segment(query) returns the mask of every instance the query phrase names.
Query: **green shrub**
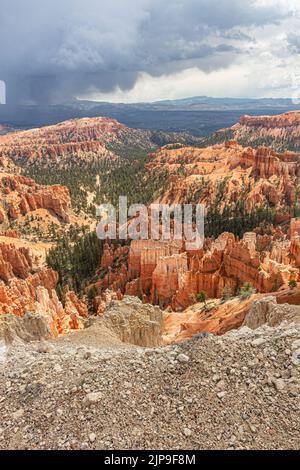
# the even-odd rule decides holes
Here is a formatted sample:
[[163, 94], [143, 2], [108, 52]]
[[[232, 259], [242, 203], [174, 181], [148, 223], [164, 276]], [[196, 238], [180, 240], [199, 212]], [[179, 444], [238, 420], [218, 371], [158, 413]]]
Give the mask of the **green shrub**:
[[223, 301], [221, 302], [225, 302], [231, 299], [232, 297], [232, 292], [229, 286], [225, 286], [223, 290], [222, 296], [221, 300]]
[[250, 297], [254, 294], [256, 293], [256, 289], [253, 287], [251, 283], [247, 282], [240, 288], [239, 295], [240, 300], [244, 300]]
[[297, 287], [297, 283], [296, 280], [290, 280], [289, 283], [290, 290], [291, 288], [292, 290], [296, 288]]

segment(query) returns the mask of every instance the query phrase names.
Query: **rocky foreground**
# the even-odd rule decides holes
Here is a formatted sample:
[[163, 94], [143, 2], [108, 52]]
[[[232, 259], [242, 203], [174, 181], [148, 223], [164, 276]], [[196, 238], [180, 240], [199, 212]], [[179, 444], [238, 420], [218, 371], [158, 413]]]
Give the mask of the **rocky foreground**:
[[26, 343], [15, 341], [8, 348], [3, 340], [0, 352], [0, 449], [300, 449], [299, 413], [300, 409], [300, 324], [285, 322], [275, 328], [263, 326], [253, 331], [245, 327], [218, 337], [203, 333], [189, 341], [167, 347], [143, 348], [122, 343], [113, 331], [99, 319], [89, 328], [56, 340]]

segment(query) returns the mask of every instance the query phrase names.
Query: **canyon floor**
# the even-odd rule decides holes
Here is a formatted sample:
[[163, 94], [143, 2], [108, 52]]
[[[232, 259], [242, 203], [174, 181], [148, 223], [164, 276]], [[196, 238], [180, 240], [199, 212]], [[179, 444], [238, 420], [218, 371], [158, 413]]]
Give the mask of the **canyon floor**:
[[8, 347], [3, 344], [0, 353], [0, 449], [210, 449], [300, 449], [299, 413], [300, 373], [299, 369], [300, 345], [300, 324], [285, 322], [275, 328], [264, 326], [254, 330], [244, 327], [220, 337], [201, 333], [189, 341], [167, 347], [145, 348], [125, 345], [98, 319], [91, 327], [55, 340], [29, 343], [15, 342]]

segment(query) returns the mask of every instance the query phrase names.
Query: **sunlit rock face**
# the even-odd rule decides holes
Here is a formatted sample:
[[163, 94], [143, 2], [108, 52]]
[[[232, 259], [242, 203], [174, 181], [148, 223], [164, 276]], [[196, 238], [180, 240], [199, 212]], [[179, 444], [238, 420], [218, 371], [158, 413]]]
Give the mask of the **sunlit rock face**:
[[[209, 298], [222, 298], [225, 288], [234, 295], [243, 284], [250, 283], [257, 292], [266, 293], [277, 290], [282, 286], [287, 287], [291, 280], [298, 280], [300, 261], [300, 245], [298, 236], [289, 237], [275, 230], [273, 235], [260, 235], [255, 232], [246, 232], [241, 240], [230, 233], [223, 233], [215, 240], [207, 240], [203, 249], [196, 251], [187, 251], [177, 242], [156, 241], [148, 240], [133, 241], [130, 246], [127, 267], [124, 263], [119, 271], [109, 272], [98, 284], [99, 290], [108, 288], [129, 295], [139, 296], [142, 300], [165, 308], [169, 306], [176, 311], [182, 311], [196, 300], [199, 293], [204, 290]], [[107, 258], [108, 248], [103, 256], [105, 266]], [[297, 223], [294, 219], [290, 225], [294, 228]], [[110, 248], [110, 256], [114, 257]]]
[[0, 223], [7, 223], [10, 221], [15, 221], [24, 216], [39, 209], [44, 209], [52, 212], [64, 222], [69, 222], [70, 218], [71, 204], [69, 191], [67, 187], [59, 185], [49, 186], [43, 186], [38, 184], [33, 180], [20, 175], [15, 175], [4, 173], [0, 173]]
[[240, 121], [240, 125], [251, 127], [263, 127], [267, 129], [274, 129], [283, 128], [287, 129], [300, 127], [300, 111], [294, 111], [292, 112], [284, 113], [279, 115], [269, 116], [245, 116], [241, 117]]
[[241, 117], [239, 123], [228, 129], [219, 130], [215, 135], [218, 140], [227, 140], [228, 136], [244, 145], [255, 146], [264, 145], [272, 148], [278, 151], [283, 151], [287, 149], [299, 152], [300, 148], [299, 133], [300, 135], [300, 111], [295, 111], [273, 116], [245, 116]]
[[42, 316], [46, 323], [52, 336], [57, 336], [61, 334], [65, 334], [69, 331], [84, 328], [83, 318], [88, 316], [87, 306], [81, 301], [77, 297], [72, 291], [65, 291], [65, 303], [64, 307], [58, 298], [55, 290], [58, 280], [58, 275], [55, 271], [45, 268], [41, 268], [37, 272], [33, 272], [29, 251], [23, 248], [18, 248], [13, 245], [4, 244], [0, 244], [0, 315], [12, 314], [22, 318], [28, 312]]
[[10, 158], [16, 163], [27, 163], [41, 165], [48, 167], [55, 165], [64, 167], [72, 164], [87, 163], [106, 160], [111, 164], [120, 160], [117, 155], [120, 149], [127, 148], [151, 149], [156, 146], [151, 139], [152, 135], [151, 131], [135, 129], [131, 129], [111, 118], [98, 117], [91, 118], [74, 119], [50, 126], [3, 135], [0, 134], [0, 158]]
[[116, 121], [106, 118], [96, 118], [94, 119], [76, 119], [64, 122], [56, 125], [25, 131], [5, 135], [0, 138], [0, 156], [10, 157], [16, 162], [25, 160], [33, 163], [37, 160], [48, 160], [49, 164], [54, 162], [59, 163], [59, 160], [67, 160], [72, 154], [84, 158], [84, 154], [88, 155], [97, 154], [104, 156], [110, 156], [104, 144], [112, 139], [126, 128]]
[[225, 143], [203, 148], [186, 147], [173, 149], [167, 146], [152, 154], [147, 168], [149, 175], [162, 170], [169, 174], [163, 191], [159, 198], [160, 202], [172, 204], [189, 202], [205, 204], [207, 207], [218, 201], [218, 207], [221, 211], [227, 204], [236, 204], [242, 196], [247, 211], [251, 211], [260, 206], [276, 207], [280, 211], [287, 206], [292, 206], [297, 198], [297, 181], [300, 175], [300, 153], [289, 152], [281, 153], [276, 152], [270, 148], [262, 147], [255, 148], [243, 147], [233, 140]]

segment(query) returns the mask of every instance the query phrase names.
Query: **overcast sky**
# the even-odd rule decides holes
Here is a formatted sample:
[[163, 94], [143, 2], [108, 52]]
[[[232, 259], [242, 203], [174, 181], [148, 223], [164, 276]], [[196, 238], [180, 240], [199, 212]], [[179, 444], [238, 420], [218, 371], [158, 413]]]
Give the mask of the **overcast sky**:
[[300, 98], [300, 0], [77, 0], [0, 0], [0, 78], [6, 81], [8, 94], [19, 102], [60, 102], [68, 100], [73, 96], [90, 99], [129, 102], [150, 101], [200, 95], [242, 97], [289, 97]]

